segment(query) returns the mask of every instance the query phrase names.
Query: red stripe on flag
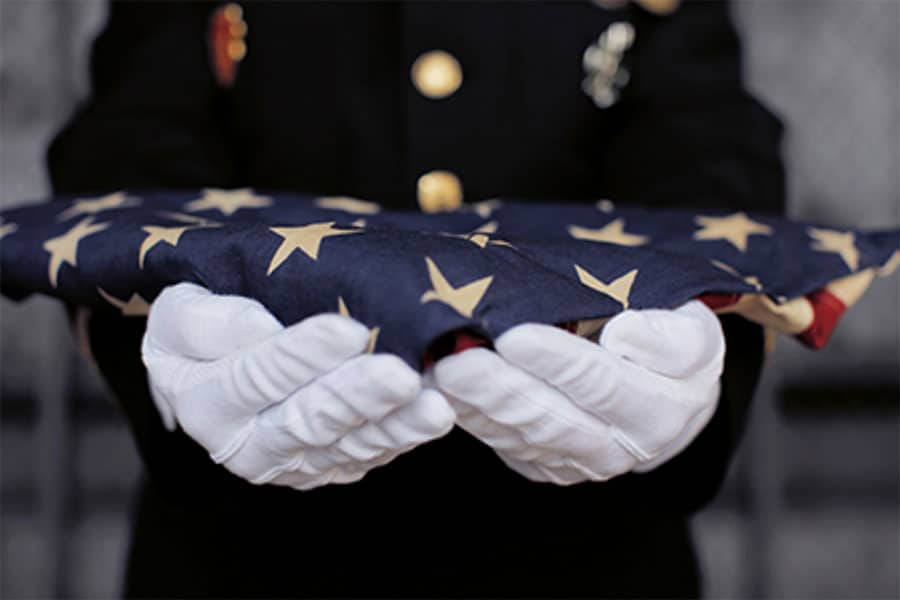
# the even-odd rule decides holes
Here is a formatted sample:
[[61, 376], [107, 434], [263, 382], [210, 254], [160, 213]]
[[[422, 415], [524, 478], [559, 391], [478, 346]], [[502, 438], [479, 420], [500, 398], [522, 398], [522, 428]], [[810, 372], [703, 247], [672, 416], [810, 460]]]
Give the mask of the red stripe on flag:
[[796, 337], [807, 346], [813, 349], [821, 349], [827, 342], [847, 307], [839, 298], [826, 289], [821, 289], [805, 296], [813, 308], [814, 318], [810, 326]]
[[732, 293], [728, 294], [718, 293], [708, 293], [697, 297], [697, 299], [707, 305], [710, 309], [714, 311], [734, 305], [739, 301], [743, 294], [739, 293]]

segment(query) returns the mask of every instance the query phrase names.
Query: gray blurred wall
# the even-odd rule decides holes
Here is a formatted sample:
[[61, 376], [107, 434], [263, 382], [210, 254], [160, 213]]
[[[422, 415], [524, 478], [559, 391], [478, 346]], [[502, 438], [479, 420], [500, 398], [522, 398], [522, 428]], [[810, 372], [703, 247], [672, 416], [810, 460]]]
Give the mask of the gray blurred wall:
[[[899, 276], [879, 282], [845, 319], [827, 349], [815, 354], [783, 339], [768, 361], [748, 436], [721, 499], [694, 520], [710, 597], [898, 598], [898, 446], [897, 389], [900, 366]], [[109, 597], [118, 594], [127, 542], [129, 501], [140, 469], [132, 444], [108, 394], [88, 364], [76, 356], [61, 308], [48, 300], [33, 299], [21, 304], [0, 304], [0, 597]], [[745, 0], [735, 4], [735, 16], [745, 36], [748, 84], [789, 126], [784, 150], [789, 169], [789, 211], [792, 216], [838, 226], [884, 227], [900, 225], [900, 3], [890, 0], [833, 1]], [[87, 47], [106, 17], [104, 0], [0, 0], [0, 208], [40, 200], [49, 191], [42, 159], [47, 142], [86, 91]], [[817, 398], [823, 389], [839, 397], [823, 409], [803, 397]]]

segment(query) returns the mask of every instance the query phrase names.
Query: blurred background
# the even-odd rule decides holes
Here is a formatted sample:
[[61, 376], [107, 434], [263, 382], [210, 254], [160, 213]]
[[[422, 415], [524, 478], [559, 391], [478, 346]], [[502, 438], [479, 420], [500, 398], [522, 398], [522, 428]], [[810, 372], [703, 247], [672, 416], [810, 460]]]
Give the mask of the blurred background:
[[[900, 553], [900, 449], [898, 431], [900, 396], [900, 276], [878, 281], [844, 320], [826, 350], [814, 353], [782, 338], [767, 364], [747, 436], [720, 499], [693, 520], [709, 598], [898, 598]], [[4, 597], [110, 597], [118, 594], [127, 547], [130, 501], [142, 467], [112, 398], [89, 365], [76, 354], [61, 305], [36, 297], [18, 305], [3, 299], [0, 309], [0, 595]], [[900, 226], [900, 2], [893, 0], [826, 1], [746, 0], [735, 2], [734, 14], [744, 38], [748, 84], [788, 125], [784, 149], [789, 175], [789, 215], [826, 224], [870, 228]], [[88, 46], [105, 20], [104, 0], [0, 0], [0, 208], [37, 200], [49, 192], [42, 156], [49, 140], [87, 91]]]

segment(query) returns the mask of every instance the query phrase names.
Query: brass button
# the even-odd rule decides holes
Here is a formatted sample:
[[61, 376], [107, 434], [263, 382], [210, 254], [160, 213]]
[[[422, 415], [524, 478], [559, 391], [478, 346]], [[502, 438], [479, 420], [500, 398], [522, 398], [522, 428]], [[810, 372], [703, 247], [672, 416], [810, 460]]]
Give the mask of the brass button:
[[452, 211], [457, 210], [462, 206], [463, 194], [462, 183], [458, 177], [452, 172], [440, 170], [435, 170], [424, 174], [417, 180], [417, 196], [420, 207], [423, 212], [431, 213], [443, 211]]
[[423, 95], [432, 99], [441, 99], [450, 96], [460, 88], [463, 79], [462, 68], [458, 60], [450, 54], [441, 50], [434, 50], [422, 54], [414, 62], [411, 69], [412, 82], [418, 91]]
[[[669, 15], [675, 12], [678, 8], [682, 0], [634, 0], [637, 4], [647, 11], [660, 15]], [[624, 8], [629, 0], [592, 0], [592, 2], [603, 9], [612, 10], [618, 10]]]
[[673, 13], [678, 9], [681, 0], [637, 0], [638, 4], [648, 11], [660, 15], [669, 15]]
[[242, 21], [243, 15], [243, 11], [240, 5], [232, 2], [224, 6], [222, 9], [224, 16], [230, 23], [234, 23]]
[[238, 65], [245, 57], [247, 53], [247, 44], [245, 40], [248, 28], [240, 5], [232, 2], [217, 9], [212, 15], [209, 26], [208, 41], [210, 45], [210, 57], [215, 77], [219, 85], [224, 88], [229, 88], [233, 86], [237, 75]]

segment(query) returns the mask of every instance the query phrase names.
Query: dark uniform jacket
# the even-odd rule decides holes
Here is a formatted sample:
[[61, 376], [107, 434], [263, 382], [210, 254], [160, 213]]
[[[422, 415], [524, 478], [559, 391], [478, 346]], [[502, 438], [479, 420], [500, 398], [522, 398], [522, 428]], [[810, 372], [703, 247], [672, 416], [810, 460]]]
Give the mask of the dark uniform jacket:
[[[611, 200], [663, 207], [714, 207], [777, 212], [783, 207], [783, 173], [778, 150], [782, 126], [742, 86], [738, 40], [725, 5], [713, 2], [686, 3], [671, 15], [655, 15], [634, 4], [610, 11], [590, 2], [460, 3], [245, 3], [246, 54], [231, 88], [219, 84], [210, 65], [207, 31], [215, 3], [112, 2], [108, 25], [95, 43], [92, 58], [93, 95], [54, 141], [47, 156], [55, 192], [90, 193], [115, 189], [237, 187], [357, 196], [400, 209], [416, 209], [416, 181], [434, 168], [456, 173], [468, 202], [494, 197], [578, 201]], [[140, 505], [129, 566], [128, 593], [147, 596], [450, 595], [682, 596], [698, 594], [698, 576], [685, 518], [712, 498], [720, 486], [737, 440], [762, 361], [761, 330], [744, 321], [724, 317], [728, 353], [720, 405], [711, 423], [685, 452], [651, 473], [565, 487], [531, 482], [505, 467], [490, 448], [458, 429], [371, 472], [359, 483], [304, 492], [246, 483], [215, 464], [187, 435], [165, 432], [150, 398], [138, 347], [145, 322], [97, 313], [91, 321], [92, 344], [100, 367], [128, 416], [149, 475]], [[615, 105], [600, 109], [583, 89], [583, 53], [614, 20], [631, 22], [636, 38], [620, 63], [631, 75]], [[410, 82], [410, 67], [419, 55], [434, 48], [449, 51], [462, 66], [463, 84], [452, 96], [438, 100], [426, 98]]]

